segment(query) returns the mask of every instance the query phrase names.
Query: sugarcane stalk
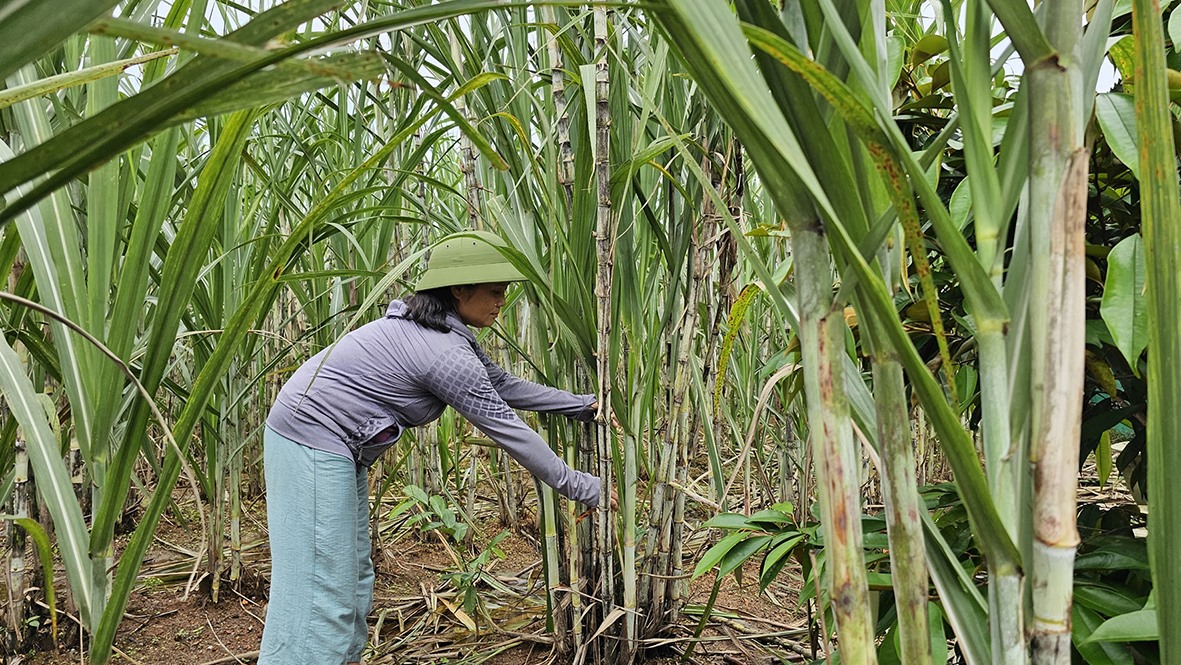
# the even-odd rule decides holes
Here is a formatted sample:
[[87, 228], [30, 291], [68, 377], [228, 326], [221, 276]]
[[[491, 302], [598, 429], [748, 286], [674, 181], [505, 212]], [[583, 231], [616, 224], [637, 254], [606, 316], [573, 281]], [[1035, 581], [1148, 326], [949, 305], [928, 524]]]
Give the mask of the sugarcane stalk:
[[843, 663], [847, 665], [873, 664], [877, 662], [864, 557], [858, 491], [859, 450], [853, 438], [848, 402], [845, 397], [841, 358], [844, 353], [845, 323], [842, 310], [833, 306], [832, 279], [827, 242], [819, 220], [813, 217], [789, 219], [797, 274], [800, 324], [799, 331], [811, 445], [815, 467], [827, 558], [829, 591]]
[[609, 104], [608, 37], [608, 11], [604, 5], [596, 5], [593, 10], [594, 44], [598, 56], [595, 66], [595, 142], [594, 161], [597, 195], [595, 239], [597, 266], [595, 290], [597, 305], [597, 336], [596, 355], [598, 383], [596, 392], [601, 416], [595, 426], [595, 436], [601, 491], [598, 514], [595, 522], [597, 552], [599, 559], [599, 581], [602, 617], [606, 617], [613, 609], [616, 601], [614, 589], [615, 519], [611, 512], [610, 496], [614, 487], [611, 433], [611, 391], [613, 371], [610, 349], [611, 333], [613, 324], [611, 303], [614, 274], [614, 232], [610, 178], [610, 148], [611, 112]]
[[1030, 92], [1031, 132], [1029, 197], [1031, 256], [1041, 258], [1032, 265], [1031, 293], [1045, 295], [1030, 300], [1032, 436], [1030, 446], [1034, 477], [1032, 591], [1034, 616], [1030, 628], [1033, 662], [1038, 665], [1066, 665], [1071, 659], [1071, 611], [1074, 557], [1079, 541], [1075, 517], [1083, 366], [1084, 324], [1083, 253], [1086, 206], [1087, 153], [1082, 144], [1080, 37], [1082, 2], [1054, 2], [1046, 7], [1045, 37], [1057, 52], [1039, 63], [1026, 63], [1026, 82]]
[[[565, 196], [565, 208], [568, 220], [573, 217], [573, 172], [574, 156], [571, 144], [569, 127], [570, 119], [566, 97], [565, 76], [562, 70], [563, 64], [563, 56], [555, 33], [546, 35], [546, 51], [548, 55], [552, 96], [557, 117], [558, 158], [557, 171], [557, 178]], [[559, 27], [553, 6], [544, 4], [539, 7], [541, 21], [548, 26], [552, 26], [556, 31]]]
[[927, 607], [928, 578], [921, 517], [924, 507], [920, 505], [915, 473], [915, 460], [911, 441], [903, 371], [897, 356], [888, 348], [875, 344], [873, 352], [873, 368], [874, 392], [881, 463], [882, 490], [885, 507], [892, 581], [899, 620], [900, 662], [917, 665], [932, 663]]
[[[978, 323], [976, 338], [979, 351], [979, 372], [981, 387], [981, 419], [982, 441], [989, 488], [1001, 520], [1013, 542], [1020, 542], [1020, 523], [1024, 519], [1021, 504], [1022, 464], [1027, 457], [1022, 453], [1021, 442], [1011, 436], [1009, 374], [1004, 326], [1001, 322], [982, 320]], [[1023, 574], [1019, 569], [999, 571], [990, 566], [988, 591], [990, 614], [993, 626], [991, 637], [994, 662], [1019, 664], [1028, 661], [1024, 632]]]
[[[463, 175], [465, 186], [465, 198], [469, 229], [483, 229], [483, 221], [480, 213], [481, 207], [480, 186], [476, 171], [476, 164], [474, 148], [471, 139], [465, 134], [460, 135], [460, 169]], [[447, 30], [449, 41], [451, 58], [457, 71], [463, 71], [463, 57], [458, 38], [455, 33], [456, 28], [453, 22], [448, 24]], [[467, 102], [464, 96], [459, 96], [454, 103], [456, 110], [466, 119], [470, 120]]]
[[[13, 648], [25, 641], [25, 592], [27, 587], [28, 565], [26, 557], [26, 544], [27, 538], [24, 529], [17, 526], [14, 520], [4, 520], [8, 532], [7, 563], [8, 622]], [[15, 443], [15, 452], [13, 472], [14, 483], [9, 514], [18, 519], [29, 517], [29, 501], [30, 489], [28, 456], [26, 444], [18, 431]]]

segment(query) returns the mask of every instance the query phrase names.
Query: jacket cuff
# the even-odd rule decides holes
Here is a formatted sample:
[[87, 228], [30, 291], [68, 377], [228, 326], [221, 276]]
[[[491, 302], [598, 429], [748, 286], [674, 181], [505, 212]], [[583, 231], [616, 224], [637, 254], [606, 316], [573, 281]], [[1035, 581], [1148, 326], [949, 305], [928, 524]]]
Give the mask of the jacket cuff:
[[584, 405], [581, 410], [571, 415], [570, 418], [576, 421], [583, 422], [590, 422], [594, 420], [597, 410], [595, 406], [597, 400], [595, 395], [591, 394], [577, 395], [584, 400]]

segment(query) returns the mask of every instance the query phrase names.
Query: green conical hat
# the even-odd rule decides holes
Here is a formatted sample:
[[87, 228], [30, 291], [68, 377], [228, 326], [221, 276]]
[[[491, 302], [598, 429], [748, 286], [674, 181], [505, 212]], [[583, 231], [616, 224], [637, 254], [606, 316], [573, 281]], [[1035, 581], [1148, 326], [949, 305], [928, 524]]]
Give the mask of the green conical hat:
[[501, 238], [492, 233], [484, 231], [466, 231], [448, 236], [431, 250], [426, 270], [417, 283], [416, 290], [421, 291], [442, 287], [472, 284], [521, 281], [527, 280], [507, 259], [499, 248], [509, 247]]

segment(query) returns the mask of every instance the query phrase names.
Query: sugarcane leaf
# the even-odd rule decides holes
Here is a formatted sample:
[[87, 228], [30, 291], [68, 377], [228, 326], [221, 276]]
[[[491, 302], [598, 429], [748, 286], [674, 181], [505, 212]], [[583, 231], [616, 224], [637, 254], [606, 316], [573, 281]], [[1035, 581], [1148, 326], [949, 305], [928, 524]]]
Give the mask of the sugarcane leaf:
[[933, 602], [929, 602], [927, 607], [928, 613], [928, 625], [933, 663], [944, 663], [948, 662], [949, 649], [947, 640], [944, 633], [944, 614], [940, 604]]
[[1040, 24], [1025, 0], [989, 0], [989, 4], [1004, 28], [1023, 61], [1027, 63], [1034, 63], [1052, 55], [1054, 50], [1041, 30]]
[[1153, 641], [1160, 639], [1160, 632], [1158, 626], [1158, 617], [1156, 609], [1145, 609], [1112, 617], [1094, 629], [1085, 641], [1089, 643], [1102, 642], [1120, 642]]
[[1166, 49], [1160, 17], [1161, 4], [1150, 0], [1131, 0], [1134, 8], [1132, 23], [1135, 36], [1136, 114], [1141, 164], [1140, 210], [1146, 260], [1145, 272], [1150, 275], [1147, 312], [1148, 345], [1147, 364], [1149, 412], [1146, 432], [1148, 503], [1152, 506], [1150, 535], [1148, 543], [1159, 618], [1160, 647], [1163, 660], [1174, 661], [1181, 652], [1181, 587], [1176, 578], [1181, 566], [1181, 487], [1172, 476], [1181, 465], [1181, 451], [1176, 444], [1181, 438], [1181, 378], [1176, 337], [1181, 318], [1181, 288], [1177, 280], [1181, 258], [1181, 230], [1176, 222], [1181, 218], [1181, 192], [1178, 187], [1175, 148], [1169, 140], [1175, 121], [1170, 100], [1169, 69], [1165, 56]]
[[13, 515], [0, 514], [0, 521], [7, 520], [13, 522], [22, 528], [32, 537], [39, 560], [42, 566], [44, 583], [43, 588], [45, 600], [49, 607], [52, 633], [55, 645], [57, 641], [57, 617], [56, 596], [53, 582], [54, 578], [54, 559], [52, 545], [47, 533], [37, 521], [28, 517], [21, 517]]
[[265, 106], [320, 89], [354, 81], [375, 80], [385, 75], [387, 70], [381, 55], [371, 52], [333, 54], [319, 60], [335, 70], [333, 75], [308, 72], [295, 73], [284, 70], [261, 71], [250, 76], [172, 118], [169, 123], [181, 123], [198, 118], [224, 114], [240, 110]]
[[1139, 357], [1148, 344], [1148, 302], [1145, 294], [1146, 270], [1144, 242], [1138, 233], [1121, 240], [1108, 256], [1108, 267], [1100, 309], [1100, 313], [1117, 347], [1135, 373], [1139, 375], [1138, 365]]
[[1105, 93], [1097, 96], [1095, 104], [1095, 113], [1108, 145], [1117, 158], [1132, 171], [1133, 175], [1140, 180], [1139, 157], [1136, 141], [1137, 136], [1134, 103], [1131, 95], [1120, 93]]
[[[500, 5], [496, 0], [453, 0], [445, 3], [412, 8], [387, 17], [274, 51], [245, 63], [203, 56], [187, 64], [159, 83], [67, 129], [9, 162], [0, 164], [0, 193], [50, 173], [28, 193], [0, 210], [0, 223], [5, 222], [72, 178], [142, 140], [170, 122], [175, 115], [266, 67], [277, 64], [306, 52], [348, 42], [356, 38], [432, 20], [438, 20]], [[252, 45], [261, 45], [277, 35], [335, 7], [340, 0], [291, 0], [255, 16], [247, 25], [224, 38]], [[480, 135], [474, 132], [472, 141], [482, 149]], [[494, 164], [501, 164], [492, 155], [488, 155]]]
[[991, 656], [992, 650], [988, 624], [987, 604], [981, 595], [970, 575], [956, 557], [927, 511], [922, 511], [924, 534], [929, 569], [946, 619], [952, 627], [965, 658], [970, 665], [985, 665], [992, 662]]
[[37, 481], [36, 490], [54, 522], [58, 548], [83, 621], [90, 621], [90, 609], [95, 601], [89, 554], [89, 537], [80, 507], [74, 495], [74, 486], [59, 450], [57, 438], [50, 428], [38, 395], [27, 375], [23, 364], [4, 336], [0, 334], [0, 389], [13, 417], [17, 420], [25, 434], [30, 466]]
[[38, 0], [4, 0], [0, 5], [0, 43], [5, 47], [0, 52], [0, 81], [24, 65], [35, 60], [94, 19], [109, 11], [118, 4], [120, 0], [59, 0], [49, 3]]
[[134, 57], [93, 66], [37, 80], [30, 83], [9, 88], [0, 92], [0, 110], [18, 102], [40, 96], [54, 93], [64, 89], [95, 81], [119, 74], [131, 67], [157, 59], [175, 55], [178, 51], [173, 49], [148, 53]]

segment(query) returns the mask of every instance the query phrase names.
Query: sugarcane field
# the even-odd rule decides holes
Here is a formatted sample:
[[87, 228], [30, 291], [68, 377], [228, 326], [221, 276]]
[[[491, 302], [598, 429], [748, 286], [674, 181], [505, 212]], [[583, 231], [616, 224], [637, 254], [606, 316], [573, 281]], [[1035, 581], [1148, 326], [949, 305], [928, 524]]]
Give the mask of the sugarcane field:
[[0, 0], [0, 665], [780, 665], [1181, 665], [1181, 486], [1168, 479], [1181, 463], [1181, 2], [1149, 0]]

